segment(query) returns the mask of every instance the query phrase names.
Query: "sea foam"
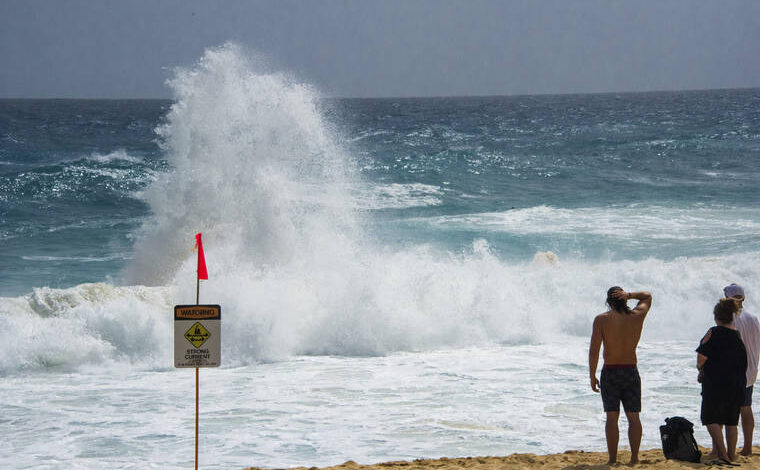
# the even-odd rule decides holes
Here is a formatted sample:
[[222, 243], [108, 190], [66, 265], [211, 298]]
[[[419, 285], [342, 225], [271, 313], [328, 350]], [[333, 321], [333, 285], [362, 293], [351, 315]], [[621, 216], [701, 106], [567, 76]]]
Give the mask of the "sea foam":
[[[654, 303], [644, 331], [643, 341], [698, 339], [712, 323], [712, 306], [720, 294], [720, 287], [732, 279], [748, 279], [748, 284], [759, 282], [755, 269], [760, 259], [757, 255], [716, 258], [683, 258], [672, 261], [656, 260], [588, 263], [560, 259], [552, 253], [537, 253], [532, 262], [508, 264], [492, 254], [484, 240], [476, 240], [470, 253], [444, 255], [428, 248], [366, 253], [359, 259], [332, 259], [319, 266], [290, 264], [271, 269], [226, 272], [210, 262], [218, 259], [216, 247], [207, 249], [211, 279], [201, 285], [201, 302], [222, 304], [223, 363], [228, 366], [280, 360], [296, 355], [382, 355], [403, 351], [418, 351], [504, 344], [541, 344], [567, 336], [588, 336], [594, 315], [604, 310], [604, 291], [612, 284], [653, 291]], [[0, 373], [42, 368], [69, 369], [92, 365], [118, 364], [151, 369], [171, 367], [173, 338], [172, 305], [194, 302], [194, 260], [188, 259], [178, 271], [187, 278], [173, 287], [117, 287], [106, 283], [86, 284], [67, 289], [37, 289], [28, 296], [1, 299], [0, 320], [9, 334], [5, 354], [0, 361]], [[757, 312], [751, 298], [746, 308]]]

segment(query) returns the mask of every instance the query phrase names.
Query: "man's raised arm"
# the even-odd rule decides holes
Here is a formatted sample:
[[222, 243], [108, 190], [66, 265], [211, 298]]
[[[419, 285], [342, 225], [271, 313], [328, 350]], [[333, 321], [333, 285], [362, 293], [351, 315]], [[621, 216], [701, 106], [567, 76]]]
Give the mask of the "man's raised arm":
[[633, 313], [645, 315], [647, 314], [651, 306], [652, 302], [652, 297], [651, 293], [647, 291], [641, 292], [631, 292], [627, 293], [627, 299], [635, 299], [639, 301], [636, 306], [633, 310]]

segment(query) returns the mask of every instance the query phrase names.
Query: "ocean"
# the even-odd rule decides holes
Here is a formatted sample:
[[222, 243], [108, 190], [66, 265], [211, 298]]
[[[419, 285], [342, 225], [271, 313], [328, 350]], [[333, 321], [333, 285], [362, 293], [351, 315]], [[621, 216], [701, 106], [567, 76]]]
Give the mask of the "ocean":
[[173, 368], [173, 306], [196, 301], [194, 234], [202, 231], [210, 280], [200, 282], [200, 302], [222, 305], [222, 368], [200, 370], [200, 468], [285, 467], [422, 458], [605, 449], [601, 399], [589, 387], [587, 357], [592, 318], [603, 310], [607, 287], [652, 291], [654, 299], [638, 351], [643, 385], [643, 448], [660, 447], [658, 428], [667, 416], [682, 415], [695, 422], [698, 443], [710, 444], [700, 424], [694, 348], [712, 322], [712, 308], [727, 283], [738, 282], [746, 287], [748, 311], [760, 312], [760, 89], [576, 95], [360, 99], [325, 98], [313, 87], [248, 58], [232, 45], [206, 51], [198, 63], [172, 73], [172, 100], [0, 100], [0, 327], [4, 346], [0, 356], [1, 468], [191, 468], [194, 449], [194, 370]]

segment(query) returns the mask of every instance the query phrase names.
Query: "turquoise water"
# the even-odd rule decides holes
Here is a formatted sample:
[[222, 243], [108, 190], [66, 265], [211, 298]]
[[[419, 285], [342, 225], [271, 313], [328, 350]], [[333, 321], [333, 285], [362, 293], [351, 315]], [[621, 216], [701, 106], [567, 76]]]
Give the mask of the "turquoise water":
[[[505, 260], [526, 260], [540, 250], [576, 257], [640, 259], [729, 254], [757, 250], [759, 239], [760, 94], [756, 89], [702, 92], [427, 99], [323, 100], [318, 103], [359, 178], [354, 204], [368, 226], [368, 235], [387, 245], [433, 244], [445, 251], [459, 251], [481, 237]], [[1, 294], [22, 295], [39, 286], [68, 287], [84, 282], [119, 280], [132, 255], [135, 233], [152, 211], [141, 195], [150, 184], [173, 170], [153, 129], [160, 125], [172, 103], [167, 101], [0, 100], [0, 194], [3, 242]]]

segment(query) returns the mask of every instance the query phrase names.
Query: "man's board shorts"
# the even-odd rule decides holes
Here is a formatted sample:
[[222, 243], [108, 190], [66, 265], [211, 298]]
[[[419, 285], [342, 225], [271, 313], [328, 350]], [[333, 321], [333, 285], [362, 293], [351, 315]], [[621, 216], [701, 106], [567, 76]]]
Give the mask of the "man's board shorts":
[[604, 365], [602, 369], [600, 382], [601, 394], [605, 412], [620, 412], [620, 403], [622, 402], [625, 412], [641, 412], [641, 382], [638, 370], [636, 365]]
[[750, 386], [745, 388], [744, 400], [741, 406], [751, 406], [752, 402], [753, 386]]

